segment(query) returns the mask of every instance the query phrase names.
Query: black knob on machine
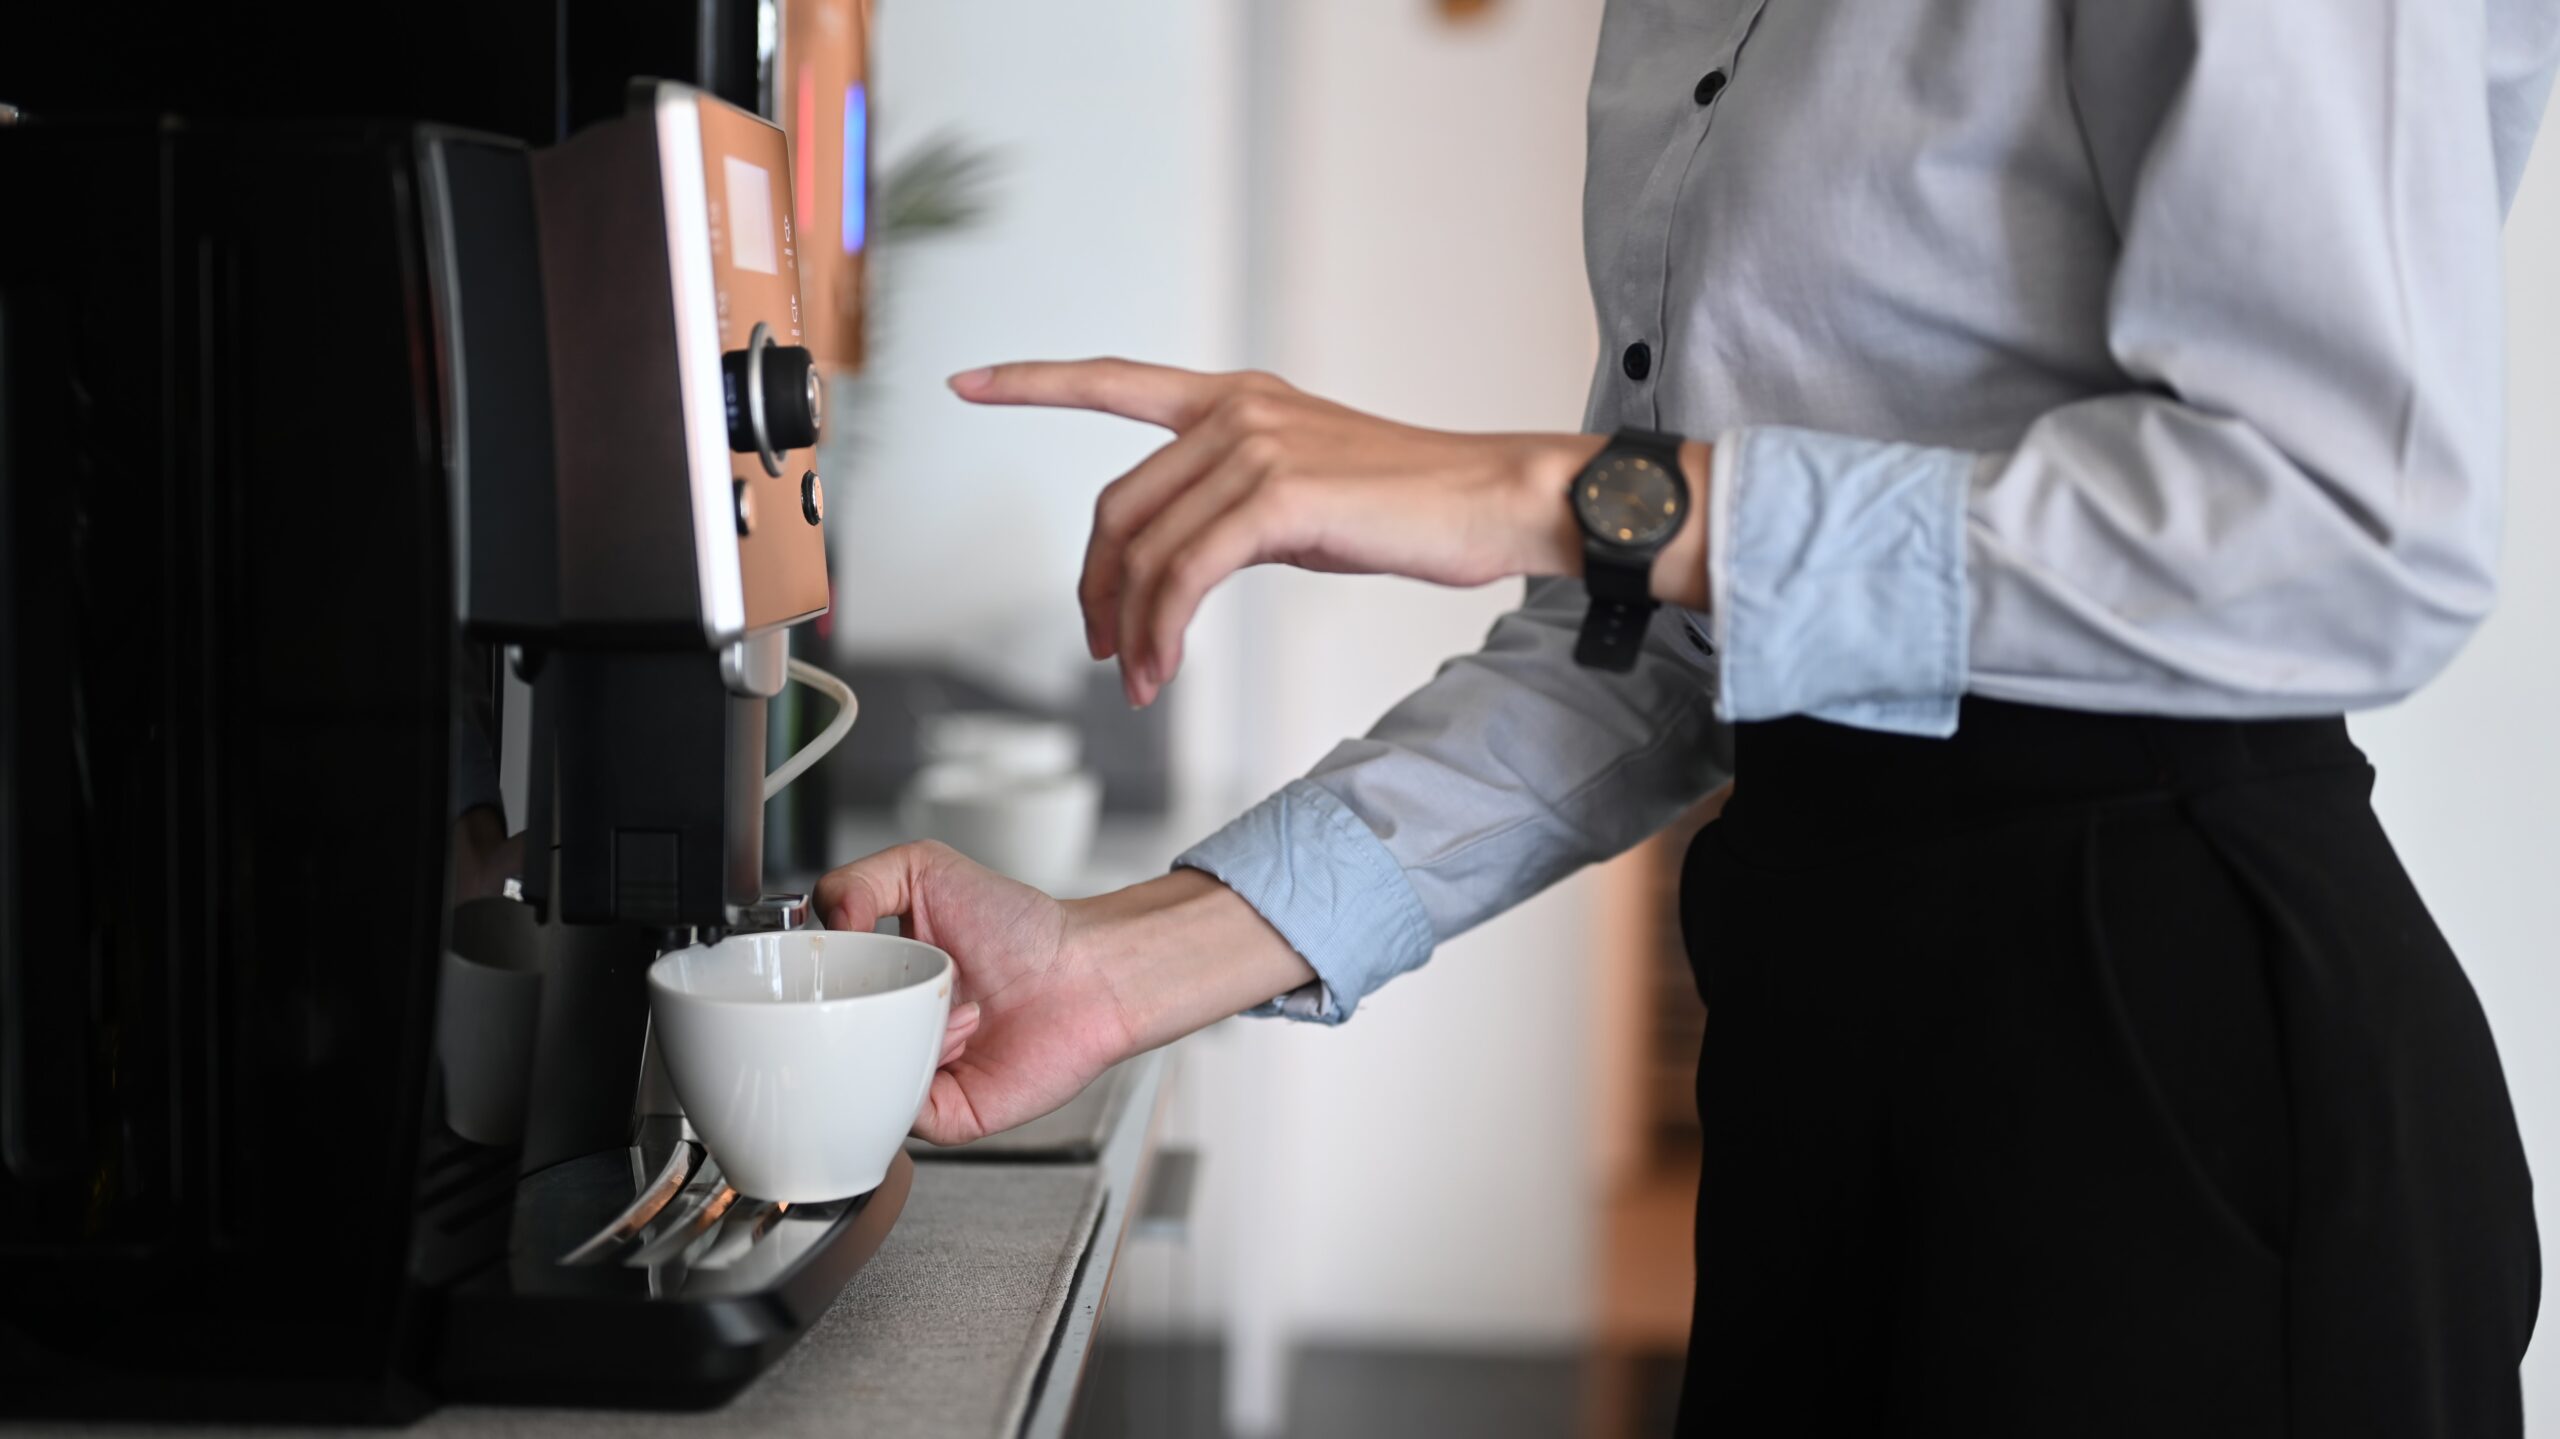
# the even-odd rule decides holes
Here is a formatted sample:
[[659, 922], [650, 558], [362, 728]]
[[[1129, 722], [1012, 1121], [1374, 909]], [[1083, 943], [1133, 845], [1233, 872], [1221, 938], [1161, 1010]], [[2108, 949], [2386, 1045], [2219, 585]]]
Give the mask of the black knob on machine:
[[810, 350], [796, 346], [774, 346], [766, 354], [763, 378], [767, 437], [775, 451], [787, 451], [813, 445], [818, 437], [823, 401], [819, 373]]
[[823, 383], [812, 354], [805, 347], [774, 345], [767, 325], [757, 323], [746, 348], [722, 355], [723, 390], [731, 449], [759, 455], [769, 475], [782, 475], [781, 453], [816, 443], [823, 411]]

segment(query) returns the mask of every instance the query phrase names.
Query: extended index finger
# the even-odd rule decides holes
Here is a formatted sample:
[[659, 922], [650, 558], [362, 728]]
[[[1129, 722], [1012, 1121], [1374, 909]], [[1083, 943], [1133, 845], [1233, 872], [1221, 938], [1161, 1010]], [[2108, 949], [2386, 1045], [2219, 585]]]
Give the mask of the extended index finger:
[[953, 376], [950, 386], [963, 398], [979, 404], [1041, 406], [1093, 410], [1180, 430], [1194, 422], [1213, 404], [1222, 377], [1171, 367], [1107, 358], [1071, 361], [1027, 361], [999, 365]]

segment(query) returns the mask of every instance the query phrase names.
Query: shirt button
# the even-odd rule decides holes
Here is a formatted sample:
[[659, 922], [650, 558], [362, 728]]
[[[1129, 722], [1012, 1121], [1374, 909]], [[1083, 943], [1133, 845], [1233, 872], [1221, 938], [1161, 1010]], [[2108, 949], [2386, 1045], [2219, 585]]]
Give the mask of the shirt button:
[[1710, 105], [1726, 87], [1727, 79], [1724, 71], [1716, 70], [1708, 73], [1698, 82], [1694, 92], [1695, 102], [1700, 106]]
[[1651, 370], [1652, 354], [1648, 345], [1640, 341], [1629, 346], [1622, 356], [1622, 369], [1629, 379], [1638, 382], [1646, 380]]

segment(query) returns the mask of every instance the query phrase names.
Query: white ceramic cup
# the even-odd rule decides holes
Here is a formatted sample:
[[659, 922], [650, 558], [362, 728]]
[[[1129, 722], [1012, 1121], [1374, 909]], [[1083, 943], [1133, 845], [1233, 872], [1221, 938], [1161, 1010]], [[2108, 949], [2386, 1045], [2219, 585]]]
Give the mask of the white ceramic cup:
[[459, 1136], [478, 1144], [504, 1146], [523, 1140], [534, 1071], [544, 978], [540, 966], [542, 933], [530, 907], [509, 899], [490, 898], [467, 901], [451, 915], [449, 947], [442, 955], [435, 1038], [444, 1079], [447, 1123]]
[[985, 770], [1016, 776], [1043, 777], [1072, 773], [1081, 760], [1081, 736], [1072, 724], [1024, 715], [985, 711], [956, 711], [928, 717], [922, 724], [922, 750], [928, 762], [967, 764]]
[[661, 1056], [686, 1114], [732, 1186], [753, 1198], [800, 1203], [851, 1197], [877, 1187], [913, 1124], [937, 1067], [951, 1001], [954, 967], [945, 951], [916, 941], [869, 933], [789, 931], [746, 935], [668, 953], [649, 972], [652, 1015]]
[[930, 765], [917, 773], [902, 795], [899, 810], [900, 826], [916, 838], [939, 840], [991, 869], [1052, 893], [1072, 887], [1085, 867], [1096, 832], [1101, 804], [1101, 778], [1088, 769], [1047, 776], [1023, 776], [955, 762]]

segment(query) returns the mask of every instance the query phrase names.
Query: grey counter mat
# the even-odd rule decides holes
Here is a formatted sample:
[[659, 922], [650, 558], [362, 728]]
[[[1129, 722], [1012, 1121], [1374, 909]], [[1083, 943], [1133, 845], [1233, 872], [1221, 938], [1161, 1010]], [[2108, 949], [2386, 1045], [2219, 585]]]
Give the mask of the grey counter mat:
[[[592, 1436], [682, 1439], [738, 1434], [763, 1439], [907, 1439], [1017, 1435], [1036, 1379], [1060, 1324], [1079, 1264], [1097, 1230], [1105, 1195], [1100, 1170], [1090, 1166], [968, 1164], [919, 1166], [911, 1194], [891, 1234], [821, 1321], [777, 1364], [725, 1408], [706, 1414], [482, 1408], [442, 1410], [401, 1434], [478, 1439], [587, 1439]], [[0, 1435], [171, 1436], [182, 1439], [319, 1434], [314, 1429], [0, 1423]]]
[[1089, 1166], [920, 1166], [905, 1208], [888, 1238], [834, 1306], [788, 1355], [725, 1408], [705, 1416], [464, 1409], [439, 1413], [412, 1433], [492, 1439], [546, 1439], [567, 1435], [667, 1436], [752, 1435], [760, 1439], [900, 1439], [904, 1436], [1011, 1436], [1021, 1428], [1033, 1385], [1060, 1321], [1080, 1261], [1095, 1234], [1105, 1194], [1099, 1171]]
[[1125, 1065], [1104, 1072], [1075, 1099], [1050, 1114], [1016, 1128], [960, 1146], [943, 1146], [912, 1138], [906, 1142], [909, 1154], [919, 1160], [1044, 1160], [1083, 1163], [1096, 1159], [1115, 1122], [1127, 1089], [1128, 1072]]

